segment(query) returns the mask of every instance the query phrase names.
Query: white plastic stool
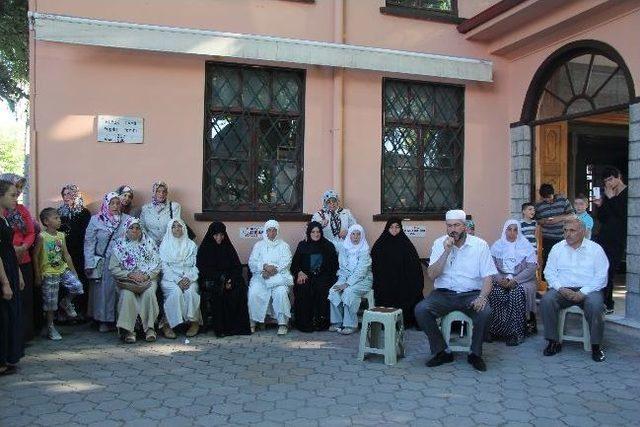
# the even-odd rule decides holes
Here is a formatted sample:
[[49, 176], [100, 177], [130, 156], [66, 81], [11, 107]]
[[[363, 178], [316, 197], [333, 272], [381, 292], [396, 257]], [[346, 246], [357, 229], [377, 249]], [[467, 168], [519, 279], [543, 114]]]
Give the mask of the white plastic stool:
[[[441, 319], [441, 328], [444, 340], [451, 351], [462, 352], [469, 352], [471, 347], [473, 328], [473, 323], [472, 319], [461, 311], [452, 311]], [[453, 346], [449, 345], [451, 334], [451, 326], [454, 321], [458, 321], [469, 324], [468, 332], [468, 345], [455, 345]], [[464, 326], [461, 326], [462, 329]]]
[[[362, 361], [367, 353], [383, 355], [384, 359], [386, 365], [393, 365], [397, 363], [397, 356], [404, 357], [404, 331], [403, 314], [401, 309], [381, 307], [372, 307], [364, 311], [359, 346], [358, 359]], [[381, 337], [385, 341], [380, 345]], [[384, 336], [380, 333], [383, 328]]]
[[[367, 300], [367, 309], [371, 309], [375, 307], [375, 304], [374, 293], [373, 289], [370, 289], [365, 295], [361, 297], [361, 305], [363, 300]], [[361, 312], [359, 308], [358, 317], [359, 322], [362, 322], [362, 316], [364, 312], [364, 310]]]
[[[560, 311], [559, 316], [558, 328], [559, 342], [567, 341], [582, 342], [583, 344], [584, 351], [591, 351], [590, 333], [589, 326], [584, 315], [584, 311], [579, 307], [574, 305]], [[569, 335], [565, 335], [564, 330], [565, 329], [566, 317], [568, 313], [577, 314], [581, 316], [582, 324], [582, 336]]]

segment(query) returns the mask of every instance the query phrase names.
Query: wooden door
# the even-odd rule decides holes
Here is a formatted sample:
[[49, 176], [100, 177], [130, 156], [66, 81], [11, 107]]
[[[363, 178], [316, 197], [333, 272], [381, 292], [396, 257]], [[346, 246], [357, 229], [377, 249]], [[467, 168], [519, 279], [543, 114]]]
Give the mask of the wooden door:
[[560, 194], [566, 196], [568, 191], [568, 169], [567, 165], [568, 157], [568, 129], [567, 122], [557, 122], [549, 124], [536, 126], [536, 156], [535, 161], [536, 169], [535, 173], [536, 181], [536, 196], [541, 184], [546, 183], [551, 184], [554, 188], [556, 194]]
[[[556, 194], [567, 195], [568, 185], [568, 129], [567, 122], [557, 122], [549, 124], [540, 125], [535, 128], [535, 139], [536, 143], [535, 148], [535, 194], [536, 200], [540, 200], [538, 192], [541, 184], [547, 183], [552, 185]], [[538, 265], [542, 267], [542, 240], [539, 226], [537, 231], [538, 249]], [[538, 273], [538, 291], [545, 291], [547, 288], [547, 283], [540, 280], [540, 270]]]

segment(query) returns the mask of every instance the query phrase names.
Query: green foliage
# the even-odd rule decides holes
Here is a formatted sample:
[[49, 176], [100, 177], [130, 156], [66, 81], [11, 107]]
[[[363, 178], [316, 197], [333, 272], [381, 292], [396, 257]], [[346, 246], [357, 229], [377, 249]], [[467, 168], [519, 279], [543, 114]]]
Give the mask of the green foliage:
[[0, 129], [0, 172], [7, 172], [16, 173], [20, 175], [24, 175], [24, 167], [25, 155], [24, 150], [23, 135], [21, 135], [19, 126], [17, 124], [14, 126], [2, 126]]
[[10, 108], [14, 111], [17, 102], [27, 97], [28, 77], [28, 0], [0, 0], [0, 98], [6, 101]]

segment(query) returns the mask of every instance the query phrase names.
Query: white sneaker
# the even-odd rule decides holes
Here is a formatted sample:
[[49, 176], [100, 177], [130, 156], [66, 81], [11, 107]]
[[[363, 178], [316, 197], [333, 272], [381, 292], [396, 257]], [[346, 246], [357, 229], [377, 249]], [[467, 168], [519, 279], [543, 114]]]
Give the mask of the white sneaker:
[[77, 312], [76, 312], [72, 302], [71, 301], [70, 297], [64, 297], [60, 302], [60, 306], [65, 312], [69, 318], [76, 318], [77, 316]]
[[354, 333], [357, 330], [354, 328], [344, 327], [337, 332], [344, 335], [349, 335]]
[[47, 335], [49, 339], [54, 340], [61, 340], [62, 338], [58, 331], [57, 332], [56, 328], [52, 325], [48, 327], [48, 333]]
[[288, 327], [284, 325], [280, 325], [277, 332], [277, 335], [286, 335], [288, 332]]
[[339, 324], [331, 324], [328, 330], [330, 332], [336, 332], [340, 330], [341, 329]]

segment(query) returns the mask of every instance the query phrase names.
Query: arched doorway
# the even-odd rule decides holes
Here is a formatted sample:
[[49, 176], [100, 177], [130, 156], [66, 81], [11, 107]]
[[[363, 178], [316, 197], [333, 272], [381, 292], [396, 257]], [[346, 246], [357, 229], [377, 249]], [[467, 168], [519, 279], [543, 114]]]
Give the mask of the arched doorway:
[[[622, 57], [611, 46], [598, 41], [586, 40], [568, 44], [557, 50], [544, 61], [535, 73], [524, 101], [520, 122], [512, 126], [512, 183], [511, 212], [518, 215], [520, 202], [536, 200], [537, 190], [542, 183], [551, 183], [558, 194], [565, 194], [570, 200], [581, 193], [593, 199], [594, 187], [600, 187], [600, 170], [607, 165], [618, 166], [626, 179], [633, 163], [629, 159], [630, 104], [637, 102], [632, 76]], [[628, 288], [635, 291], [633, 307], [640, 307], [640, 294], [637, 289], [638, 276], [633, 273], [626, 278], [636, 284]], [[622, 274], [617, 281], [619, 288], [618, 297], [624, 296], [625, 280]], [[626, 316], [640, 318], [640, 312], [626, 312]], [[622, 314], [624, 305], [618, 304], [617, 313]], [[640, 114], [636, 107], [632, 114]], [[629, 229], [636, 226], [630, 222]]]

